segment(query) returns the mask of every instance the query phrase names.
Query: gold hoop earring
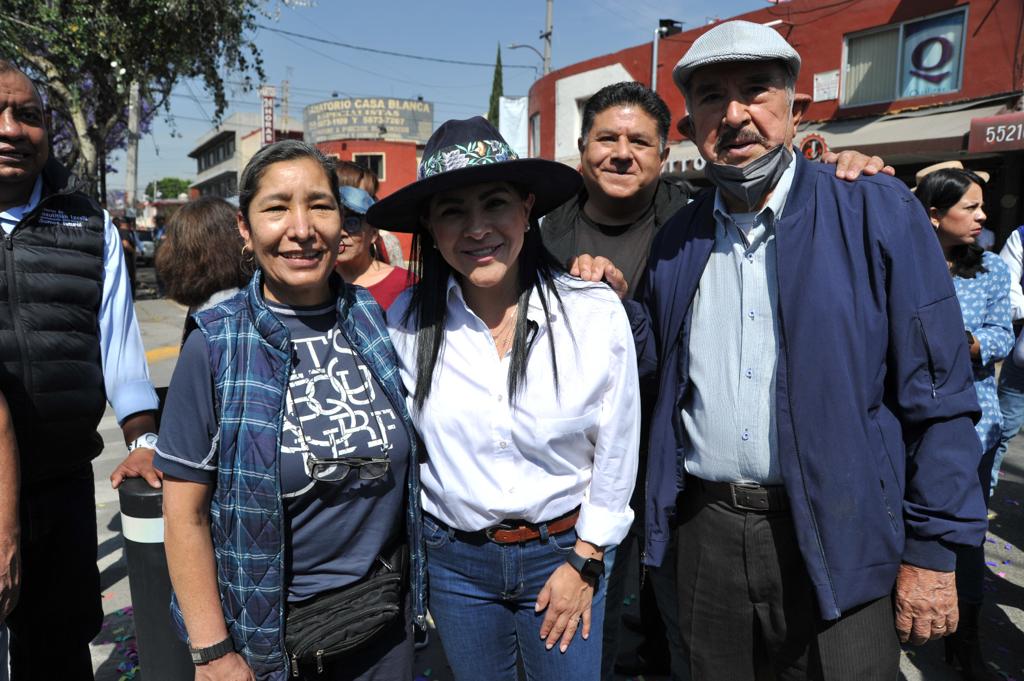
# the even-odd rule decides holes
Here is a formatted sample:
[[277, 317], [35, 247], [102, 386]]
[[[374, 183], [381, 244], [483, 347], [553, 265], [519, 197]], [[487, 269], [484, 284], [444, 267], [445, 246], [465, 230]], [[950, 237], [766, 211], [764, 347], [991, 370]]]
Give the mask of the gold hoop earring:
[[250, 249], [249, 244], [243, 244], [241, 251], [241, 257], [243, 261], [248, 264], [253, 264], [255, 261], [255, 257], [254, 252]]

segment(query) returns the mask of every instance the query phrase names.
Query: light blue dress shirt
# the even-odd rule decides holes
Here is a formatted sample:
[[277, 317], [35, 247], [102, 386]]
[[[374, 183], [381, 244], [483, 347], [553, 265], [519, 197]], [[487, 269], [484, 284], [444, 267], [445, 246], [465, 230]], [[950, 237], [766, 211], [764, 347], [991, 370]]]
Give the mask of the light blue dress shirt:
[[[102, 365], [106, 394], [119, 422], [138, 412], [157, 409], [158, 399], [149, 377], [148, 366], [130, 292], [130, 284], [118, 233], [108, 213], [104, 210], [104, 277], [99, 319], [99, 333]], [[38, 205], [42, 191], [42, 179], [38, 178], [28, 203], [0, 212], [0, 226], [6, 234], [10, 234], [21, 219]]]
[[781, 177], [765, 207], [757, 213], [730, 213], [719, 191], [715, 195], [715, 243], [691, 307], [692, 320], [689, 347], [689, 390], [680, 415], [690, 443], [684, 458], [687, 473], [711, 481], [782, 484], [775, 418], [775, 383], [778, 343], [777, 299], [778, 295], [775, 223], [782, 214], [795, 172], [795, 158]]

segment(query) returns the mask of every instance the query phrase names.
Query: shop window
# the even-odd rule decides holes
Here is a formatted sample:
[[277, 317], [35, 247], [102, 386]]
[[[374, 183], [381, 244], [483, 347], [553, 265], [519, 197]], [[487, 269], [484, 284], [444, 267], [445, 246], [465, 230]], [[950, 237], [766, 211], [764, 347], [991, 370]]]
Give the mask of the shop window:
[[962, 80], [962, 66], [967, 8], [959, 8], [953, 11], [846, 37], [844, 47], [842, 98], [845, 107], [953, 92], [960, 89]]
[[353, 154], [352, 158], [352, 162], [365, 168], [373, 172], [381, 182], [386, 181], [385, 172], [385, 154], [381, 153], [372, 153], [370, 154]]

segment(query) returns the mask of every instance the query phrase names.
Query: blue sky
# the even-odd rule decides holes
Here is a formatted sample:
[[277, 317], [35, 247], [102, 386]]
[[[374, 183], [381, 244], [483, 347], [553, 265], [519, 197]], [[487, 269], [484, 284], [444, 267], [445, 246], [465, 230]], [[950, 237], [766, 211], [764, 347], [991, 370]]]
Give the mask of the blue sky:
[[[367, 47], [449, 59], [493, 63], [498, 43], [502, 46], [504, 94], [525, 95], [540, 69], [541, 59], [529, 49], [508, 50], [508, 44], [527, 43], [544, 52], [539, 36], [545, 21], [545, 0], [318, 0], [312, 7], [287, 7], [275, 0], [267, 3], [269, 16], [260, 23], [287, 31]], [[278, 86], [287, 78], [291, 90], [289, 113], [300, 120], [303, 106], [330, 98], [333, 91], [343, 96], [377, 95], [385, 97], [414, 98], [419, 95], [435, 104], [435, 126], [450, 118], [461, 118], [486, 113], [494, 68], [449, 65], [381, 55], [317, 43], [260, 30], [254, 36], [262, 52], [267, 82]], [[658, 18], [682, 20], [686, 29], [705, 24], [709, 17], [725, 18], [768, 6], [766, 0], [696, 0], [667, 2], [656, 0], [554, 0], [552, 60], [553, 69], [651, 40]], [[154, 123], [152, 133], [140, 141], [139, 191], [151, 180], [172, 176], [194, 179], [196, 162], [186, 156], [198, 138], [212, 127], [213, 102], [198, 82], [179, 82], [171, 98], [172, 125], [162, 118]], [[233, 86], [229, 91], [230, 104], [225, 116], [237, 111], [257, 111], [258, 95]], [[107, 177], [109, 189], [124, 189], [125, 175], [121, 172]], [[124, 170], [123, 157], [114, 157], [114, 167]], [[225, 74], [229, 82], [240, 83], [239, 74]], [[537, 68], [511, 68], [513, 64]]]

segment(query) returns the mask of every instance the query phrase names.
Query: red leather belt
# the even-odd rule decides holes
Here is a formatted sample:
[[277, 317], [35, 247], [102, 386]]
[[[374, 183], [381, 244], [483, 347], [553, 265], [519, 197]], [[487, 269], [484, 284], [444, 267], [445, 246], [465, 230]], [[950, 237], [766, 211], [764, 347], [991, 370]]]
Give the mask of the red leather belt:
[[[454, 535], [464, 541], [478, 541], [485, 540], [500, 544], [518, 544], [542, 538], [542, 527], [548, 536], [561, 534], [574, 528], [579, 516], [579, 506], [565, 515], [543, 523], [533, 523], [523, 520], [508, 520], [498, 525], [473, 532], [455, 530]], [[444, 526], [441, 522], [434, 519], [439, 525]]]

